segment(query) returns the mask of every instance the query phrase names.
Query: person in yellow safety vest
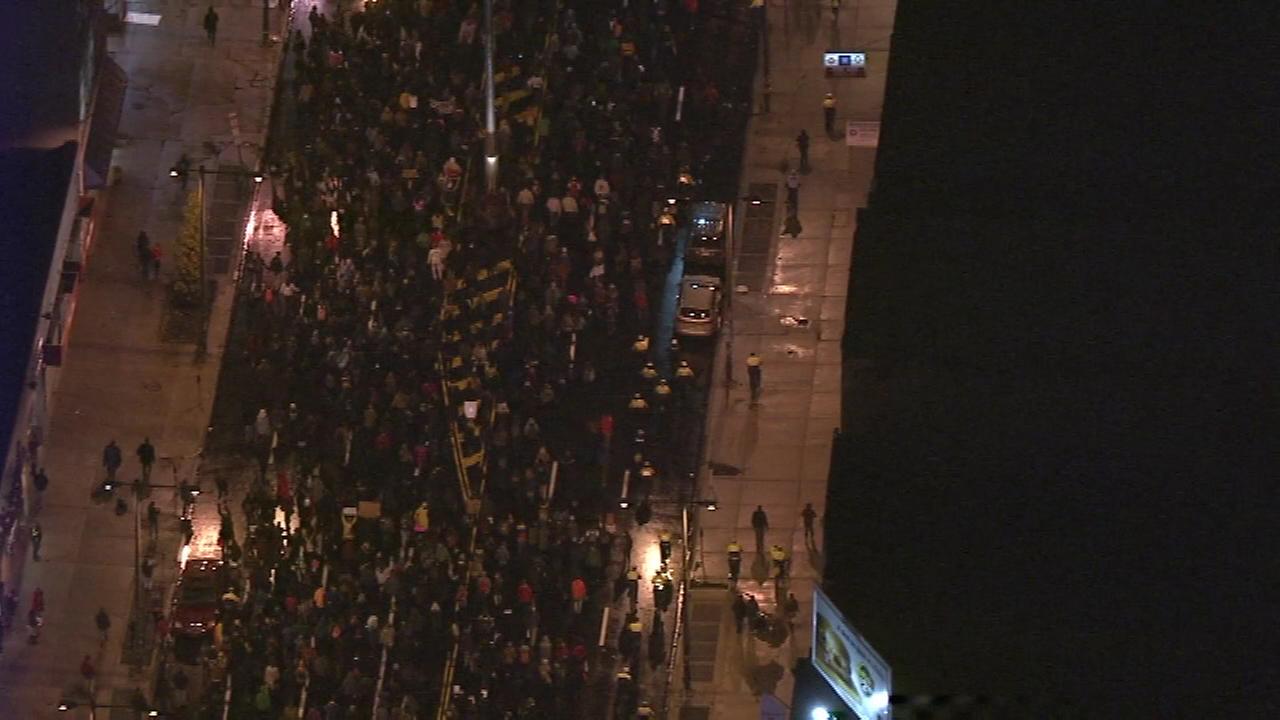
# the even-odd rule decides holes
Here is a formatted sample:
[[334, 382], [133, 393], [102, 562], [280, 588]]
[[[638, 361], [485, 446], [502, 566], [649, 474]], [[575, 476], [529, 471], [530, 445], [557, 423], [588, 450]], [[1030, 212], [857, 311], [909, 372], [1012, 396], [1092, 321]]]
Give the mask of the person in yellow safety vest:
[[620, 718], [628, 714], [635, 701], [636, 693], [635, 684], [629, 666], [625, 664], [615, 675], [617, 693], [616, 702], [617, 711], [616, 715]]
[[640, 393], [635, 393], [628, 404], [628, 409], [637, 414], [641, 414], [648, 410], [648, 404]]
[[659, 536], [659, 545], [661, 562], [664, 564], [669, 561], [671, 555], [672, 537], [668, 531], [662, 531]]
[[787, 575], [786, 570], [787, 554], [785, 550], [782, 546], [776, 544], [771, 547], [770, 556], [773, 562], [777, 575], [777, 579], [785, 579]]
[[673, 585], [671, 574], [664, 563], [655, 573], [652, 580], [654, 598], [655, 604], [659, 611], [664, 612], [669, 608], [672, 598]]
[[414, 531], [417, 533], [424, 533], [430, 528], [429, 509], [428, 502], [422, 501], [413, 514]]
[[649, 348], [649, 341], [647, 337], [643, 335], [639, 335], [633, 343], [632, 348], [633, 352], [639, 355], [648, 352]]
[[727, 548], [728, 552], [729, 576], [731, 582], [736, 582], [738, 578], [740, 570], [742, 555], [742, 547], [735, 539], [729, 543]]
[[620, 653], [627, 662], [633, 662], [637, 660], [643, 630], [643, 626], [636, 616], [632, 615], [631, 620], [622, 630], [618, 645]]
[[643, 703], [637, 708], [636, 715], [637, 718], [648, 718], [653, 717], [653, 710], [647, 703]]
[[824, 115], [824, 126], [828, 137], [832, 136], [834, 132], [836, 109], [836, 99], [832, 93], [826, 93], [822, 104]]
[[675, 377], [681, 381], [694, 379], [694, 373], [687, 360], [681, 360], [678, 365], [675, 372]]
[[752, 404], [758, 400], [762, 384], [762, 378], [761, 359], [756, 353], [750, 353], [746, 361]]
[[646, 362], [643, 366], [640, 372], [642, 379], [652, 382], [658, 378], [658, 372], [655, 366], [652, 362]]
[[659, 404], [660, 408], [664, 407], [669, 400], [671, 395], [671, 387], [665, 380], [659, 379], [654, 389], [655, 399]]

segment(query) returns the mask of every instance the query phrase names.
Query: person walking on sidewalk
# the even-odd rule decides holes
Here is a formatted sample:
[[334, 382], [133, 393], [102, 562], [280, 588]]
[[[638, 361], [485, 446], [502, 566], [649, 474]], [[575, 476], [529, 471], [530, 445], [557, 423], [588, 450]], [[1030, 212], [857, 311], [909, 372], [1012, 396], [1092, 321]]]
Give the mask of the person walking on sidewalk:
[[833, 136], [834, 132], [836, 112], [836, 99], [832, 93], [826, 93], [822, 104], [823, 108], [825, 131], [829, 138]]
[[732, 609], [735, 621], [735, 626], [737, 634], [741, 635], [743, 630], [747, 612], [747, 605], [742, 593], [736, 593], [732, 605]]
[[155, 541], [158, 537], [158, 531], [160, 512], [154, 501], [150, 501], [147, 510], [147, 519], [150, 538]]
[[107, 472], [107, 480], [111, 482], [115, 482], [116, 473], [122, 462], [122, 454], [120, 449], [113, 438], [105, 447], [103, 451], [103, 465]]
[[786, 203], [788, 217], [798, 215], [798, 193], [800, 186], [800, 178], [795, 169], [788, 172], [786, 179], [787, 197]]
[[144, 437], [143, 442], [136, 448], [136, 455], [142, 467], [142, 482], [146, 483], [150, 481], [151, 470], [156, 458], [156, 454], [154, 446], [149, 442], [149, 437]]
[[735, 539], [730, 542], [727, 547], [730, 584], [736, 584], [740, 573], [742, 548], [740, 544]]
[[814, 547], [814, 524], [817, 514], [811, 503], [807, 503], [801, 513], [803, 522], [804, 534], [806, 545], [810, 547]]
[[100, 644], [104, 646], [108, 639], [111, 622], [110, 618], [104, 608], [100, 608], [95, 617], [95, 624], [100, 634]]
[[49, 485], [49, 480], [44, 468], [39, 468], [36, 473], [33, 479], [33, 485], [36, 491], [34, 513], [38, 513], [43, 504], [43, 496]]
[[761, 359], [756, 353], [750, 353], [746, 361], [751, 395], [751, 404], [757, 404], [762, 385]]
[[810, 169], [809, 157], [810, 137], [805, 129], [802, 129], [797, 136], [795, 141], [799, 152], [799, 169], [801, 173], [808, 173]]
[[211, 46], [215, 44], [219, 20], [218, 14], [215, 10], [212, 5], [210, 5], [203, 19], [202, 25], [208, 37]]
[[136, 244], [136, 254], [144, 282], [150, 278], [150, 273], [153, 263], [152, 247], [149, 237], [145, 231], [140, 231], [137, 237]]
[[32, 525], [30, 533], [32, 552], [34, 561], [40, 561], [40, 549], [42, 541], [42, 529], [40, 523], [36, 522]]
[[757, 552], [763, 552], [765, 534], [769, 526], [767, 514], [763, 509], [762, 505], [758, 505], [752, 515], [751, 522], [755, 535], [756, 540]]

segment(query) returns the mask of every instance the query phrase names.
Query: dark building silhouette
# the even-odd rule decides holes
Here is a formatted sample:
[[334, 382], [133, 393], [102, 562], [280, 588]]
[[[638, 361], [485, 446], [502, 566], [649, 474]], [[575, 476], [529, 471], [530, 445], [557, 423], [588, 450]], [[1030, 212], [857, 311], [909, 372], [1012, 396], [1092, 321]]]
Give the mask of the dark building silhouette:
[[1277, 249], [1277, 73], [1265, 49], [1274, 33], [1247, 4], [1156, 15], [1146, 6], [1067, 3], [944, 4], [901, 1], [895, 30], [875, 188], [858, 224], [845, 340], [845, 453], [836, 465], [830, 524], [853, 529], [831, 544], [828, 589], [894, 668], [896, 693], [985, 693], [1034, 702], [1036, 718], [1057, 707], [1067, 717], [1262, 717], [1276, 714], [1280, 677], [1276, 672], [1277, 498], [1280, 265]]

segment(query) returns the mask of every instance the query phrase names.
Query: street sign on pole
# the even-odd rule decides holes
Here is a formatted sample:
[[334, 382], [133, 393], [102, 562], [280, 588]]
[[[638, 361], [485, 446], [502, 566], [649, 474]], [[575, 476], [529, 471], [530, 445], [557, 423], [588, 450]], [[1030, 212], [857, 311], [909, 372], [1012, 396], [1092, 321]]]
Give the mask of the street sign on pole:
[[880, 129], [880, 122], [853, 121], [849, 120], [846, 124], [845, 138], [847, 147], [877, 147]]
[[866, 51], [846, 50], [833, 50], [824, 52], [823, 61], [825, 76], [829, 78], [838, 77], [866, 77], [867, 71], [867, 55]]

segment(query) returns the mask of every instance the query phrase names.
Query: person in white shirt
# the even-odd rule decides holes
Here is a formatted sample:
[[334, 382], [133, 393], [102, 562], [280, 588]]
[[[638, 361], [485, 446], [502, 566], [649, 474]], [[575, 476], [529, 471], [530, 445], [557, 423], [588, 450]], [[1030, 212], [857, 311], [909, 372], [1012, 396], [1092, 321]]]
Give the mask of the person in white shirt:
[[610, 185], [606, 178], [602, 175], [595, 180], [593, 190], [594, 193], [597, 198], [603, 200], [607, 200], [610, 193]]
[[428, 262], [430, 265], [433, 277], [437, 281], [442, 280], [444, 265], [444, 254], [441, 246], [437, 245], [429, 250], [428, 255]]
[[535, 200], [532, 190], [529, 186], [524, 186], [517, 194], [516, 202], [519, 208], [522, 225], [527, 225], [529, 220], [530, 213]]
[[546, 208], [548, 213], [550, 226], [554, 228], [558, 224], [562, 210], [561, 199], [555, 195], [548, 197], [546, 204]]

